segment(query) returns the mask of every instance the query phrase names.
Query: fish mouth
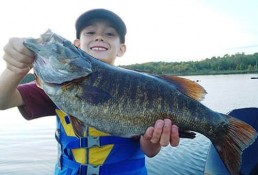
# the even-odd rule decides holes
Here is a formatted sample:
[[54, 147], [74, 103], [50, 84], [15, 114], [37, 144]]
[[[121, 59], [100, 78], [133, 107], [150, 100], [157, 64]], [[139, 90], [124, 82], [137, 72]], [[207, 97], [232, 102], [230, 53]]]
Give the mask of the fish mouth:
[[36, 39], [30, 38], [31, 39], [27, 39], [23, 41], [24, 46], [28, 47], [27, 48], [35, 53], [39, 52], [41, 50]]
[[40, 77], [44, 82], [49, 83], [60, 84], [74, 80], [79, 78], [88, 76], [92, 71], [92, 67], [89, 55], [81, 53], [83, 52], [75, 47], [70, 41], [66, 40], [58, 35], [57, 35], [50, 31], [45, 32], [40, 38], [36, 39], [31, 38], [25, 39], [23, 43], [25, 47], [33, 52], [36, 56], [33, 64], [34, 71], [38, 77]]

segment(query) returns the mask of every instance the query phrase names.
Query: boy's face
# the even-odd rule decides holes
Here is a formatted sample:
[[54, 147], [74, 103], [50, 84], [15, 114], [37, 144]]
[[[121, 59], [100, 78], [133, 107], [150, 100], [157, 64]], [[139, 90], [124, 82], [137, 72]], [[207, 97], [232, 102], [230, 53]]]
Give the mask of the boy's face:
[[122, 54], [124, 54], [126, 50], [126, 46], [125, 45], [120, 43], [120, 39], [118, 34], [116, 30], [112, 27], [108, 21], [102, 20], [95, 20], [95, 21], [90, 24], [92, 25], [87, 26], [82, 30], [80, 35], [80, 39], [75, 40], [74, 44], [78, 47], [92, 56], [100, 60], [110, 64], [114, 64], [114, 62], [117, 56], [119, 57], [124, 55]]

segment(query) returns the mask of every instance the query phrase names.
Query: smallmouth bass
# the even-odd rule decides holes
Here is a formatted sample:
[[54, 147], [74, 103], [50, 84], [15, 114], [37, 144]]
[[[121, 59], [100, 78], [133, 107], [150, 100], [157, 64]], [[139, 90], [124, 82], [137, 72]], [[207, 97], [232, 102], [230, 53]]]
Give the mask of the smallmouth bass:
[[23, 44], [37, 56], [33, 65], [38, 84], [58, 107], [66, 113], [70, 115], [76, 131], [79, 131], [80, 124], [92, 126], [100, 130], [116, 136], [127, 137], [144, 134], [147, 128], [155, 123], [155, 120], [169, 118], [180, 128], [180, 133], [186, 137], [193, 138], [194, 134], [192, 131], [200, 133], [208, 137], [216, 148], [221, 158], [232, 175], [238, 174], [241, 163], [241, 159], [242, 151], [255, 141], [258, 133], [249, 125], [244, 122], [227, 115], [214, 111], [200, 103], [206, 92], [200, 85], [190, 80], [184, 78], [173, 76], [161, 76], [144, 73], [112, 66], [94, 58], [75, 46], [69, 41], [50, 31], [46, 31], [39, 39], [26, 39]]

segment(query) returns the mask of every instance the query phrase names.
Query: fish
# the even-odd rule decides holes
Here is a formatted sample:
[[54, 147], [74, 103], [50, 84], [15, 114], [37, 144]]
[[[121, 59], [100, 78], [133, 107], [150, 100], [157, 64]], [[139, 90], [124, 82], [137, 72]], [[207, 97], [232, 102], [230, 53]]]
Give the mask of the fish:
[[194, 138], [196, 132], [204, 135], [209, 138], [217, 150], [222, 160], [231, 174], [234, 175], [239, 174], [242, 158], [242, 152], [256, 140], [257, 136], [257, 131], [252, 127], [246, 123], [230, 116], [213, 110], [201, 103], [201, 101], [207, 92], [203, 87], [196, 82], [179, 76], [162, 75], [158, 75], [126, 69], [121, 67], [110, 65], [91, 56], [74, 45], [66, 39], [50, 30], [49, 30], [37, 38], [28, 38], [24, 40], [24, 46], [30, 50], [35, 54], [35, 60], [33, 66], [38, 86], [43, 89], [56, 106], [69, 115], [70, 115], [76, 129], [82, 125], [88, 126], [92, 126], [102, 131], [115, 136], [128, 137], [144, 134], [147, 128], [154, 125], [155, 120], [169, 118], [179, 127], [180, 135], [190, 138]]

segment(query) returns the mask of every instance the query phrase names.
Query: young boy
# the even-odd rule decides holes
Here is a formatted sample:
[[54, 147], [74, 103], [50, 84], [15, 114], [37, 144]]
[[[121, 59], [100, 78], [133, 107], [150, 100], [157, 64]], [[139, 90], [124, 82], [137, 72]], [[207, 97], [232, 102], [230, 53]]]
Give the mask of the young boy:
[[[42, 90], [36, 86], [35, 82], [22, 85], [18, 85], [24, 76], [28, 73], [32, 66], [34, 59], [34, 55], [22, 45], [24, 39], [18, 38], [11, 38], [4, 49], [4, 59], [7, 65], [0, 78], [0, 107], [2, 110], [17, 106], [25, 119], [33, 119], [45, 116], [57, 115], [57, 125], [56, 138], [59, 144], [59, 154], [58, 161], [56, 165], [55, 174], [117, 174], [147, 174], [145, 163], [144, 154], [150, 157], [155, 156], [160, 150], [161, 146], [166, 146], [170, 144], [173, 146], [177, 146], [179, 142], [178, 128], [168, 119], [156, 121], [155, 125], [148, 128], [145, 134], [138, 138], [122, 138], [108, 135], [91, 127], [85, 127], [83, 133], [77, 133], [74, 129], [69, 117], [62, 111], [56, 108], [54, 104]], [[127, 30], [123, 20], [113, 12], [103, 9], [93, 9], [82, 14], [76, 21], [76, 36], [75, 45], [96, 58], [110, 64], [114, 64], [116, 57], [122, 57], [126, 50], [125, 37]]]

